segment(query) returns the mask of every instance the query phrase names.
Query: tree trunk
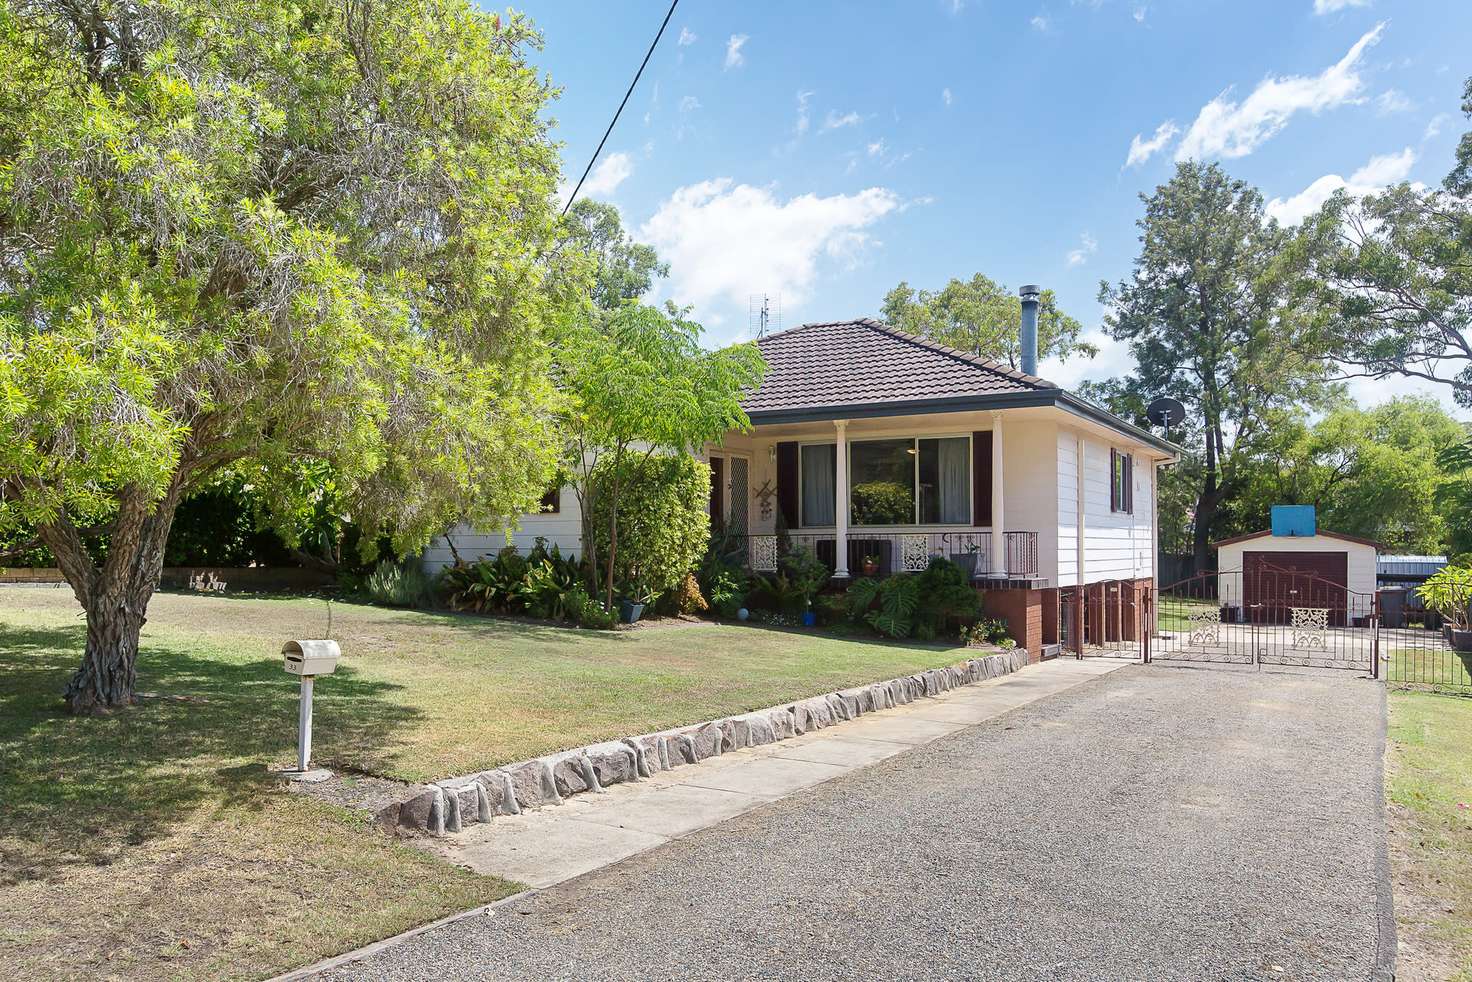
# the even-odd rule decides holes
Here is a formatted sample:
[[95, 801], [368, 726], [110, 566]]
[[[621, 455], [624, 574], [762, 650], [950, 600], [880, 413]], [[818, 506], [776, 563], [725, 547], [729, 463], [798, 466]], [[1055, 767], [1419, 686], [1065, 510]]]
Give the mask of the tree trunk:
[[1221, 500], [1221, 492], [1218, 479], [1218, 456], [1212, 428], [1208, 427], [1206, 437], [1206, 453], [1204, 485], [1196, 504], [1193, 532], [1193, 565], [1195, 573], [1199, 574], [1208, 570], [1210, 556], [1209, 549], [1211, 532]]
[[136, 667], [140, 632], [146, 617], [125, 602], [116, 605], [99, 603], [87, 611], [87, 635], [82, 664], [70, 680], [64, 695], [69, 708], [74, 714], [91, 714], [135, 703]]
[[155, 502], [139, 495], [125, 494], [110, 536], [107, 559], [100, 568], [92, 562], [78, 531], [66, 520], [39, 529], [87, 615], [87, 634], [82, 663], [69, 682], [64, 696], [69, 709], [76, 714], [98, 713], [134, 704], [140, 631], [146, 620], [146, 608], [159, 582], [165, 547], [183, 484], [178, 475], [162, 499]]

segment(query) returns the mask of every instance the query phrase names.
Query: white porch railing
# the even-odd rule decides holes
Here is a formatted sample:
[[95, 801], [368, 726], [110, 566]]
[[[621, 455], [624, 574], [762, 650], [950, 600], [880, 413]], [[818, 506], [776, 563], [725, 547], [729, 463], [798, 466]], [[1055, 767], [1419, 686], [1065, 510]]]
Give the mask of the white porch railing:
[[[848, 569], [851, 575], [887, 575], [920, 572], [927, 568], [932, 557], [941, 556], [956, 562], [976, 577], [1005, 578], [1035, 578], [1038, 574], [1038, 532], [1008, 532], [1003, 535], [1005, 553], [1002, 564], [994, 564], [992, 553], [993, 536], [989, 530], [864, 532], [851, 529], [847, 535]], [[754, 572], [775, 572], [783, 555], [795, 548], [807, 547], [832, 569], [836, 566], [836, 537], [834, 533], [759, 534], [746, 536], [747, 567]]]

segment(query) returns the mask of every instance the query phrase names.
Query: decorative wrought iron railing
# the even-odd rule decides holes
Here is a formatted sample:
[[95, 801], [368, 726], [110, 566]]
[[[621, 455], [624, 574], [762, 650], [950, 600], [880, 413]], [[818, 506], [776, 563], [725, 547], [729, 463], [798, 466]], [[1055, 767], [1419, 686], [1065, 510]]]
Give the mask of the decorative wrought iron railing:
[[[977, 578], [1032, 578], [1038, 575], [1038, 532], [1004, 532], [1005, 562], [999, 566], [993, 562], [991, 533], [986, 531], [873, 531], [853, 530], [847, 534], [847, 565], [851, 575], [883, 576], [924, 571], [934, 556], [943, 556], [961, 565]], [[745, 536], [746, 565], [754, 572], [776, 572], [782, 557], [798, 547], [810, 549], [831, 569], [836, 568], [837, 546], [834, 533], [789, 532], [780, 534], [757, 534]]]

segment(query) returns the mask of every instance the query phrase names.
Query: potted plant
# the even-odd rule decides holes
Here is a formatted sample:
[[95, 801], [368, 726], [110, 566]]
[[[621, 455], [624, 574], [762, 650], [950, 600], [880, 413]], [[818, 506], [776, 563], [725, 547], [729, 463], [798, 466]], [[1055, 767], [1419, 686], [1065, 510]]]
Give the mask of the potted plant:
[[978, 559], [980, 552], [980, 545], [973, 542], [966, 546], [964, 552], [950, 554], [948, 558], [963, 570], [969, 579], [976, 577]]
[[877, 556], [871, 555], [866, 555], [862, 557], [860, 564], [862, 575], [868, 577], [872, 577], [877, 575], [879, 571], [879, 565]]
[[656, 594], [645, 585], [636, 580], [628, 584], [628, 589], [620, 599], [620, 619], [623, 623], [630, 624], [636, 623], [641, 617], [646, 606], [653, 601]]
[[813, 600], [830, 578], [830, 571], [811, 549], [799, 546], [793, 549], [784, 557], [783, 564], [790, 591], [800, 600], [801, 618], [803, 626], [815, 626], [816, 614], [812, 608]]
[[1426, 606], [1434, 610], [1444, 618], [1447, 639], [1455, 651], [1466, 653], [1472, 652], [1472, 571], [1472, 567], [1447, 566], [1427, 579], [1417, 591]]

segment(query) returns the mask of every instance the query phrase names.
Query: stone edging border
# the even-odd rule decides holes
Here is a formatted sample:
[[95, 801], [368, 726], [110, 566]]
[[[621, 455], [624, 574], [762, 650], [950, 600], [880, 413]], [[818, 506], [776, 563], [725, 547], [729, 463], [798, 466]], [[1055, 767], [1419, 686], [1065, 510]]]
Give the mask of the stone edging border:
[[420, 831], [436, 836], [462, 831], [467, 825], [550, 805], [576, 794], [601, 791], [612, 784], [637, 781], [662, 771], [701, 761], [736, 749], [765, 745], [861, 716], [867, 712], [891, 708], [964, 685], [1012, 673], [1030, 662], [1026, 650], [1018, 648], [923, 672], [826, 694], [779, 706], [620, 740], [608, 741], [412, 788], [407, 795], [377, 811], [378, 822], [387, 828]]

